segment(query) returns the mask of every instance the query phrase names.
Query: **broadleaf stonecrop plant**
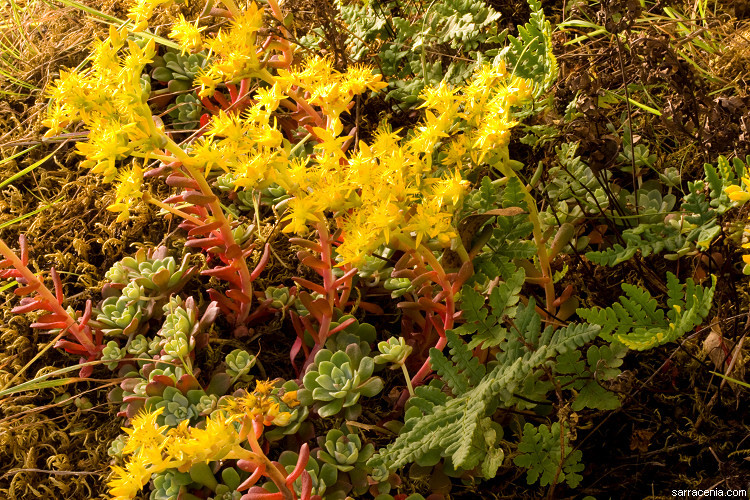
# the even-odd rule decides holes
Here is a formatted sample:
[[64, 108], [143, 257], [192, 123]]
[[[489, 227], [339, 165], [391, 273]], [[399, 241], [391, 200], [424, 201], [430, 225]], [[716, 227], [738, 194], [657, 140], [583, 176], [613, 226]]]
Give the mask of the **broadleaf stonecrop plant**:
[[[48, 311], [33, 326], [64, 336], [57, 345], [113, 371], [120, 380], [108, 396], [128, 421], [109, 451], [115, 461], [108, 484], [113, 499], [130, 499], [147, 489], [153, 499], [310, 500], [356, 497], [405, 498], [401, 477], [427, 469], [436, 478], [454, 477], [468, 484], [494, 478], [505, 464], [524, 467], [528, 484], [578, 486], [584, 452], [575, 449], [577, 412], [619, 408], [623, 396], [613, 389], [628, 349], [649, 349], [678, 339], [707, 317], [716, 288], [668, 275], [666, 309], [645, 289], [624, 283], [620, 302], [600, 308], [579, 308], [573, 285], [563, 282], [569, 265], [556, 260], [579, 236], [583, 217], [614, 212], [602, 186], [609, 174], [596, 175], [567, 143], [560, 148], [560, 165], [547, 172], [543, 163], [532, 173], [511, 155], [511, 133], [521, 120], [552, 102], [540, 100], [558, 76], [549, 27], [538, 0], [529, 0], [531, 19], [512, 36], [496, 27], [501, 15], [482, 1], [338, 3], [349, 32], [350, 61], [301, 53], [289, 31], [291, 23], [276, 0], [241, 7], [233, 0], [210, 1], [195, 22], [180, 15], [168, 32], [178, 49], [160, 48], [149, 31], [152, 15], [170, 0], [136, 0], [124, 25], [110, 28], [78, 70], [64, 71], [49, 88], [48, 138], [80, 126], [88, 135], [76, 145], [84, 167], [114, 184], [110, 206], [115, 224], [129, 224], [135, 211], [153, 207], [177, 219], [184, 232], [179, 257], [168, 255], [167, 244], [121, 259], [106, 273], [100, 302], [80, 312], [64, 309], [61, 280], [53, 270], [54, 295], [28, 268], [24, 238], [20, 259], [0, 241], [0, 277], [17, 278], [24, 299], [17, 312]], [[719, 232], [718, 216], [750, 197], [737, 183], [746, 178], [744, 164], [723, 162], [705, 169], [707, 182], [688, 183], [683, 226], [670, 226], [678, 249], [708, 245]], [[621, 231], [626, 245], [579, 255], [581, 263], [615, 264], [649, 248], [643, 241], [660, 234], [677, 197], [646, 185], [633, 195], [621, 189], [621, 200], [646, 207], [634, 217], [639, 226]], [[362, 104], [388, 97], [416, 107], [408, 128], [362, 113]], [[629, 144], [621, 162], [653, 165], [649, 150]], [[149, 178], [162, 178], [172, 194], [160, 199]], [[269, 367], [262, 352], [269, 344], [283, 353]], [[455, 51], [449, 67], [432, 52], [442, 47]], [[287, 362], [291, 378], [265, 379]], [[372, 67], [362, 64], [371, 49], [379, 54]], [[273, 282], [277, 264], [290, 272]], [[262, 335], [262, 350], [245, 350]], [[544, 173], [556, 178], [539, 188]], [[313, 29], [299, 43], [315, 39]], [[383, 399], [389, 408], [372, 410]]]

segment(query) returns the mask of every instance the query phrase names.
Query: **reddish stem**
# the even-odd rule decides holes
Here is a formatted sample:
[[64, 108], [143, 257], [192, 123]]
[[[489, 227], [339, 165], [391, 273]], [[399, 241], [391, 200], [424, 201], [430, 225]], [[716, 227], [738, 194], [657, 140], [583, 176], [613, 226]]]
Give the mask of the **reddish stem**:
[[44, 308], [64, 319], [66, 326], [83, 348], [90, 354], [97, 354], [98, 350], [91, 338], [69, 314], [65, 308], [61, 305], [57, 298], [28, 268], [4, 242], [0, 238], [0, 252], [19, 273], [29, 286], [34, 286], [38, 295], [43, 300]]

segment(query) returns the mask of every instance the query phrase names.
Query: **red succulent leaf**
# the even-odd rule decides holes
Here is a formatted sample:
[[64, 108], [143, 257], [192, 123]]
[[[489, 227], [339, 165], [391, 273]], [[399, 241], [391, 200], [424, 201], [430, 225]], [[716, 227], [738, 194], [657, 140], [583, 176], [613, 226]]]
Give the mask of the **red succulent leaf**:
[[191, 248], [200, 247], [207, 249], [216, 246], [224, 245], [224, 239], [221, 237], [209, 237], [207, 238], [200, 238], [188, 240], [183, 246]]
[[300, 285], [305, 287], [316, 292], [320, 293], [324, 295], [326, 294], [326, 290], [320, 285], [303, 278], [295, 277], [291, 278]]
[[311, 476], [307, 470], [303, 470], [301, 477], [301, 500], [311, 500], [312, 489], [313, 487], [312, 480]]
[[195, 390], [202, 389], [201, 385], [193, 375], [189, 374], [185, 374], [178, 380], [176, 384], [176, 388], [186, 395], [189, 390]]
[[14, 291], [14, 294], [20, 296], [28, 295], [39, 289], [41, 283], [37, 282], [26, 286], [17, 287]]
[[203, 270], [200, 274], [206, 276], [213, 276], [222, 279], [231, 283], [237, 287], [241, 287], [241, 279], [236, 268], [232, 266], [224, 266], [220, 267], [216, 267], [212, 269]]
[[238, 312], [240, 308], [238, 304], [214, 289], [209, 289], [208, 291], [209, 297], [212, 301], [216, 302], [224, 314], [229, 315]]
[[231, 299], [244, 304], [251, 302], [252, 298], [240, 290], [235, 289], [231, 289], [226, 291], [226, 295]]
[[199, 185], [194, 179], [186, 177], [180, 174], [172, 173], [165, 180], [166, 184], [172, 187], [187, 188], [196, 190], [199, 189]]
[[213, 96], [213, 97], [219, 104], [224, 110], [226, 110], [231, 107], [231, 103], [227, 100], [223, 93], [219, 92], [215, 92]]
[[215, 195], [211, 194], [207, 195], [199, 191], [192, 191], [187, 191], [181, 195], [185, 202], [195, 205], [207, 205], [216, 201], [217, 199]]
[[270, 253], [270, 243], [265, 243], [264, 251], [256, 267], [252, 272], [250, 276], [251, 281], [257, 279], [260, 274], [265, 267], [269, 259]]
[[356, 318], [349, 318], [343, 322], [339, 325], [329, 331], [329, 336], [334, 334], [346, 328], [350, 325], [356, 322]]
[[283, 500], [284, 496], [280, 493], [271, 493], [263, 488], [255, 486], [249, 490], [250, 491], [241, 497], [241, 500]]
[[[261, 464], [259, 465], [252, 462], [248, 460], [238, 460], [238, 466], [243, 470], [247, 471], [252, 470], [250, 467], [254, 467], [254, 470], [250, 476], [236, 488], [236, 491], [242, 491], [251, 487], [257, 483], [260, 478], [264, 475], [265, 471], [265, 466]], [[239, 465], [239, 462], [243, 462], [244, 467]]]
[[185, 201], [182, 194], [177, 194], [179, 195], [174, 195], [167, 198], [163, 200], [163, 204], [164, 203], [168, 204], [181, 203]]
[[292, 484], [302, 473], [304, 471], [307, 464], [310, 456], [310, 451], [308, 443], [304, 443], [300, 448], [298, 459], [294, 470], [287, 476], [286, 485], [290, 488]]
[[321, 245], [315, 242], [309, 240], [293, 237], [295, 238], [289, 238], [289, 242], [292, 244], [307, 248], [318, 253], [322, 253], [322, 249]]
[[358, 270], [357, 268], [353, 268], [349, 270], [343, 275], [334, 282], [334, 288], [338, 288], [346, 284], [346, 282], [356, 274]]
[[226, 86], [230, 94], [230, 98], [232, 102], [232, 103], [236, 102], [238, 98], [238, 94], [237, 90], [236, 85], [235, 85], [231, 83], [227, 83]]
[[295, 371], [296, 375], [299, 376], [299, 370], [296, 365], [295, 359], [302, 348], [303, 344], [302, 338], [298, 337], [294, 342], [292, 347], [290, 350], [290, 358], [292, 366]]

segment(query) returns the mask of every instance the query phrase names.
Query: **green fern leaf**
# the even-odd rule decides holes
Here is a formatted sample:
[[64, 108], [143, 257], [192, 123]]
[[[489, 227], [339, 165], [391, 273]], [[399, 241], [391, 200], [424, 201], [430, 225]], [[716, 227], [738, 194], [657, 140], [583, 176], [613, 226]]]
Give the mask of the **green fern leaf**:
[[562, 441], [565, 455], [561, 449], [561, 431], [559, 422], [555, 422], [550, 427], [543, 425], [536, 427], [530, 423], [525, 423], [522, 439], [518, 446], [520, 454], [514, 458], [514, 463], [519, 466], [527, 468], [527, 484], [533, 484], [538, 481], [541, 486], [546, 486], [550, 484], [556, 479], [560, 482], [564, 481], [571, 487], [576, 487], [583, 477], [578, 474], [584, 467], [580, 462], [583, 453], [579, 450], [573, 451], [568, 441], [567, 430], [563, 427], [563, 437]]
[[513, 274], [518, 270], [517, 266], [506, 257], [492, 253], [479, 255], [474, 261], [475, 271], [493, 279], [499, 277], [501, 280], [508, 281]]
[[526, 191], [520, 180], [516, 177], [511, 177], [507, 183], [503, 195], [502, 208], [519, 207], [525, 210], [528, 209], [525, 196], [526, 196]]
[[[503, 319], [515, 317], [517, 310], [516, 306], [519, 300], [519, 294], [525, 279], [524, 269], [519, 269], [505, 282], [498, 283], [491, 293], [489, 302], [493, 314], [479, 327], [475, 326], [471, 327], [474, 334], [469, 343], [469, 350], [481, 345], [483, 349], [499, 345], [507, 339], [508, 330], [500, 324]], [[459, 328], [459, 333], [464, 334], [465, 330]]]
[[430, 348], [430, 363], [432, 367], [436, 372], [448, 385], [451, 389], [452, 393], [456, 396], [463, 394], [468, 390], [469, 384], [468, 378], [457, 369], [457, 367], [450, 362], [441, 351], [435, 348]]
[[551, 348], [554, 348], [555, 353], [562, 354], [576, 349], [597, 337], [600, 331], [600, 326], [586, 323], [575, 323], [559, 329], [555, 331], [549, 344]]
[[461, 300], [460, 307], [466, 323], [460, 326], [458, 329], [462, 335], [470, 334], [482, 330], [489, 329], [492, 325], [490, 320], [488, 321], [489, 311], [484, 307], [485, 301], [484, 296], [479, 293], [467, 285], [463, 285], [461, 292]]
[[518, 37], [508, 36], [509, 45], [503, 49], [496, 59], [495, 63], [504, 59], [516, 75], [531, 79], [535, 82], [537, 89], [535, 95], [540, 96], [557, 78], [557, 62], [552, 50], [551, 31], [551, 26], [545, 17], [539, 0], [527, 0], [531, 10], [530, 21], [523, 26], [518, 26]]
[[637, 247], [630, 247], [626, 248], [619, 244], [616, 244], [611, 247], [602, 251], [590, 251], [585, 254], [588, 259], [598, 265], [611, 267], [627, 261], [633, 257], [637, 251]]
[[480, 364], [479, 360], [474, 356], [471, 350], [460, 338], [453, 330], [447, 330], [446, 336], [452, 360], [455, 365], [468, 380], [468, 387], [472, 387], [476, 386], [485, 374], [486, 370], [484, 365]]
[[713, 299], [717, 279], [712, 276], [712, 285], [708, 288], [696, 286], [692, 279], [688, 279], [686, 285], [682, 285], [673, 274], [668, 273], [667, 279], [668, 291], [668, 304], [670, 308], [666, 314], [661, 309], [657, 309], [657, 303], [648, 292], [628, 284], [621, 285], [627, 296], [620, 297], [620, 302], [605, 310], [591, 309], [578, 309], [578, 315], [585, 320], [602, 326], [602, 337], [608, 339], [615, 338], [631, 349], [644, 350], [674, 341], [699, 324], [709, 313]]
[[[447, 400], [443, 406], [436, 405], [420, 418], [410, 418], [395, 441], [385, 449], [381, 449], [367, 464], [374, 467], [383, 466], [390, 470], [394, 470], [436, 450], [442, 450], [443, 455], [452, 462], [453, 467], [468, 469], [484, 462], [491, 447], [481, 436], [482, 422], [500, 405], [509, 405], [515, 392], [533, 371], [559, 354], [596, 338], [600, 329], [598, 325], [574, 325], [553, 333], [550, 327], [544, 336], [540, 334], [541, 320], [535, 310], [533, 298], [525, 308], [520, 307], [515, 325], [518, 336], [507, 343], [510, 348], [497, 355], [498, 365], [481, 379], [477, 385], [459, 396]], [[538, 345], [532, 351], [528, 347], [530, 338], [534, 341], [541, 338], [549, 340], [547, 344]]]

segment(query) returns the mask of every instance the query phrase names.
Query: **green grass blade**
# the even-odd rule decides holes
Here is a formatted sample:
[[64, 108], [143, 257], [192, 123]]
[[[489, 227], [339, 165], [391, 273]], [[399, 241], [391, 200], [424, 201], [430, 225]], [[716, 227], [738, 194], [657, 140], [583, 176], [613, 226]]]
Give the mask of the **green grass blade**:
[[[10, 161], [18, 157], [28, 153], [37, 148], [39, 145], [37, 144], [27, 149], [13, 155], [0, 161], [0, 166], [1, 166]], [[0, 185], [1, 188], [3, 186], [1, 185]]]
[[45, 0], [46, 3], [52, 6], [58, 6], [55, 4], [60, 3], [66, 6], [75, 8], [84, 12], [90, 15], [112, 23], [124, 24], [126, 22], [116, 17], [112, 16], [90, 7], [72, 0], [54, 0], [56, 1]]
[[15, 77], [6, 71], [0, 68], [0, 74], [9, 80], [10, 82], [29, 90], [38, 90], [39, 88], [31, 84], [20, 79]]
[[27, 218], [37, 214], [45, 210], [50, 207], [54, 204], [62, 200], [60, 197], [59, 199], [45, 205], [29, 213], [20, 216], [4, 223], [0, 224], [0, 229], [10, 226], [19, 222]]
[[101, 361], [92, 361], [74, 365], [60, 369], [54, 371], [40, 376], [36, 378], [2, 390], [0, 392], [0, 397], [16, 393], [63, 385], [81, 380], [80, 378], [66, 378], [54, 380], [46, 380], [52, 377], [65, 374], [73, 371], [78, 370], [82, 367], [95, 364], [101, 364]]
[[[4, 181], [0, 182], [0, 189], [13, 182], [19, 178], [25, 175], [39, 166], [51, 158], [62, 146], [62, 143], [56, 150], [51, 153], [40, 160], [20, 171]], [[14, 158], [19, 155], [16, 155], [9, 158]], [[33, 148], [33, 147], [26, 151], [26, 152]], [[23, 152], [19, 154], [23, 154]]]
[[[130, 22], [129, 20], [123, 20], [107, 14], [72, 0], [44, 0], [51, 5], [55, 5], [55, 2], [78, 9], [109, 24], [114, 24], [118, 26], [122, 26]], [[131, 35], [144, 39], [153, 39], [158, 43], [165, 46], [176, 49], [181, 48], [177, 43], [160, 36], [145, 32], [139, 32], [137, 33], [131, 33]]]
[[657, 116], [661, 116], [663, 114], [658, 110], [656, 109], [641, 103], [631, 98], [627, 98], [620, 95], [614, 92], [606, 90], [606, 92], [616, 97], [621, 100], [625, 101], [626, 100], [630, 102], [630, 104]]
[[750, 384], [746, 382], [742, 381], [715, 371], [711, 371], [710, 373], [711, 373], [725, 379], [729, 382], [737, 384], [745, 387], [750, 388]]

